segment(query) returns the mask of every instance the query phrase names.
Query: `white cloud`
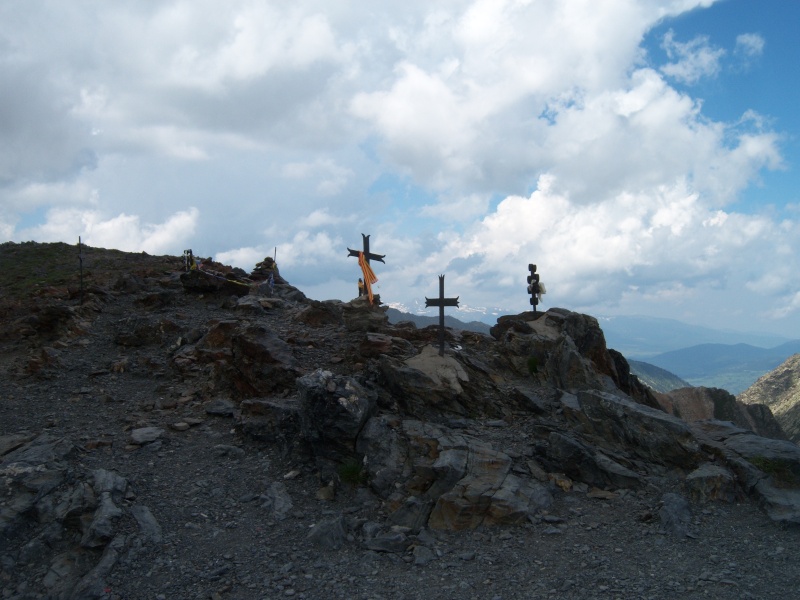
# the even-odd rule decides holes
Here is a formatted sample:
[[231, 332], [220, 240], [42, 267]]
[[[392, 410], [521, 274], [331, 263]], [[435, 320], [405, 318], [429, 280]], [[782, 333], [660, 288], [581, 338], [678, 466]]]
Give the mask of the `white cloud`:
[[352, 216], [346, 218], [331, 215], [327, 209], [324, 208], [315, 210], [307, 216], [299, 220], [298, 225], [302, 227], [314, 228], [318, 228], [332, 225], [336, 225], [347, 222], [351, 222], [354, 220]]
[[155, 224], [141, 223], [139, 216], [123, 214], [107, 219], [103, 218], [100, 212], [66, 208], [56, 208], [48, 211], [44, 224], [17, 232], [12, 236], [20, 241], [29, 240], [44, 242], [75, 240], [80, 236], [83, 242], [91, 246], [116, 249], [135, 252], [145, 251], [151, 254], [181, 254], [185, 246], [194, 232], [199, 216], [199, 211], [195, 208], [175, 213], [162, 223]]
[[[500, 292], [504, 281], [515, 282], [509, 286], [524, 290], [525, 264], [537, 262], [543, 281], [547, 281], [550, 297], [572, 306], [604, 305], [611, 307], [619, 305], [634, 284], [637, 296], [663, 300], [672, 296], [688, 298], [692, 288], [704, 282], [727, 282], [743, 291], [747, 282], [764, 293], [768, 291], [760, 280], [765, 269], [775, 271], [775, 266], [754, 263], [749, 257], [773, 254], [776, 245], [790, 244], [797, 249], [792, 228], [779, 227], [769, 219], [710, 209], [683, 182], [670, 187], [657, 187], [639, 195], [623, 194], [607, 198], [590, 206], [577, 205], [556, 190], [557, 181], [543, 176], [536, 191], [529, 197], [511, 196], [502, 201], [495, 212], [485, 218], [467, 234], [449, 238], [438, 254], [429, 259], [429, 264], [442, 264], [447, 256], [481, 257], [464, 271], [452, 274], [454, 285], [466, 286], [472, 281], [488, 278], [502, 284], [494, 292]], [[784, 279], [788, 285], [798, 285], [800, 277], [792, 275]], [[485, 297], [472, 302], [488, 303]]]
[[[447, 269], [448, 287], [469, 307], [506, 305], [525, 309], [524, 279], [528, 262], [537, 262], [549, 289], [548, 302], [595, 311], [600, 306], [627, 309], [704, 301], [738, 282], [776, 315], [792, 303], [791, 290], [798, 287], [796, 216], [743, 215], [730, 208], [765, 170], [783, 168], [783, 139], [759, 105], [730, 123], [709, 119], [701, 99], [673, 87], [716, 77], [727, 54], [702, 35], [687, 40], [670, 32], [663, 40], [670, 64], [649, 68], [642, 40], [667, 18], [712, 5], [714, 0], [540, 0], [451, 0], [435, 3], [419, 0], [370, 6], [302, 0], [291, 3], [199, 0], [39, 3], [15, 1], [0, 6], [0, 85], [9, 92], [0, 96], [0, 234], [70, 241], [82, 234], [88, 243], [156, 253], [194, 247], [247, 270], [275, 250], [284, 276], [323, 294], [322, 280], [350, 293], [357, 267], [344, 249], [361, 245], [360, 232], [372, 234], [373, 250], [387, 255], [387, 265], [377, 264], [383, 298], [410, 306], [424, 294], [436, 293], [436, 275]], [[746, 32], [730, 53], [741, 61], [763, 56], [766, 37]], [[758, 273], [748, 256], [764, 263]], [[45, 213], [42, 225], [27, 225]]]
[[765, 42], [764, 38], [760, 35], [755, 33], [748, 33], [737, 36], [736, 40], [735, 53], [743, 56], [747, 58], [754, 58], [762, 55], [764, 50]]
[[438, 204], [423, 206], [420, 213], [424, 216], [439, 218], [447, 222], [466, 222], [485, 214], [487, 208], [489, 203], [489, 198], [484, 194], [467, 194], [457, 196], [453, 198], [442, 198]]
[[281, 172], [284, 178], [301, 180], [312, 179], [316, 181], [316, 191], [321, 196], [332, 196], [338, 194], [346, 185], [355, 174], [351, 169], [339, 166], [334, 160], [326, 158], [310, 162], [294, 162], [283, 165]]
[[712, 77], [718, 74], [720, 67], [720, 60], [726, 53], [724, 49], [711, 47], [708, 36], [698, 36], [689, 42], [683, 43], [676, 41], [674, 32], [670, 30], [665, 34], [662, 45], [668, 57], [674, 61], [665, 65], [660, 69], [664, 74], [682, 83], [693, 84], [705, 77]]
[[37, 209], [44, 206], [96, 206], [99, 201], [99, 193], [88, 182], [80, 180], [60, 180], [52, 182], [34, 181], [20, 187], [4, 190], [0, 187], [0, 205], [5, 210], [10, 210], [16, 212], [25, 212]]
[[273, 256], [272, 249], [261, 247], [248, 247], [233, 249], [218, 253], [216, 257], [211, 257], [215, 260], [224, 264], [241, 268], [248, 272], [252, 270], [256, 264], [260, 262], [267, 256]]

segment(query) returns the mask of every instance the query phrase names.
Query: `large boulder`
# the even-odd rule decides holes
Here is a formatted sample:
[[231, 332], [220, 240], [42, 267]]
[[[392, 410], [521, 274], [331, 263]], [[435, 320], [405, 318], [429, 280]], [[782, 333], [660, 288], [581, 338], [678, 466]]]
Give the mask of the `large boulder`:
[[512, 458], [479, 439], [456, 432], [444, 426], [415, 420], [403, 420], [387, 416], [379, 416], [370, 420], [358, 439], [357, 449], [364, 457], [373, 491], [384, 499], [394, 521], [408, 525], [426, 524], [433, 528], [451, 530], [474, 528], [484, 524], [519, 524], [550, 505], [553, 499], [545, 485], [528, 478], [523, 478], [512, 472]]
[[762, 404], [744, 404], [725, 389], [700, 387], [681, 388], [665, 393], [654, 394], [662, 409], [688, 422], [714, 419], [731, 422], [741, 427], [749, 429], [761, 436], [779, 439], [788, 439], [768, 407]]
[[342, 318], [346, 328], [350, 331], [369, 332], [380, 332], [385, 330], [389, 321], [387, 313], [388, 307], [380, 305], [380, 298], [378, 294], [373, 297], [373, 303], [370, 303], [367, 296], [361, 296], [348, 302], [341, 304]]
[[288, 389], [293, 389], [296, 378], [300, 375], [291, 347], [273, 331], [264, 325], [254, 324], [228, 319], [213, 322], [206, 333], [193, 345], [187, 345], [179, 349], [173, 357], [173, 365], [184, 373], [208, 373], [217, 388], [227, 388], [239, 398], [252, 398], [266, 396]]
[[746, 492], [758, 500], [772, 520], [800, 524], [800, 447], [789, 441], [762, 437], [726, 421], [711, 420], [694, 422], [692, 426], [695, 435], [707, 452], [718, 454], [736, 475], [739, 483]]
[[657, 406], [654, 398], [630, 371], [629, 366], [622, 355], [611, 351], [607, 348], [603, 332], [595, 318], [563, 309], [553, 308], [544, 313], [532, 312], [502, 316], [491, 330], [491, 334], [500, 344], [500, 351], [509, 366], [519, 375], [529, 375], [537, 382], [572, 391], [589, 389], [613, 391], [620, 390], [640, 402], [653, 407]]
[[420, 352], [404, 361], [400, 361], [386, 355], [380, 355], [378, 365], [381, 385], [390, 394], [392, 401], [390, 408], [406, 416], [437, 420], [445, 416], [503, 416], [502, 404], [492, 398], [500, 391], [486, 374], [478, 375], [484, 366], [465, 355], [448, 353], [441, 357], [436, 347], [428, 345], [423, 347]]
[[679, 467], [683, 469], [695, 469], [702, 457], [700, 447], [687, 423], [662, 411], [637, 403], [626, 397], [601, 391], [589, 390], [579, 392], [572, 402], [564, 402], [564, 413], [580, 433], [589, 437], [600, 448], [607, 448], [614, 452], [621, 452], [651, 464]]
[[330, 372], [319, 369], [311, 373], [299, 378], [297, 382], [300, 410], [299, 414], [301, 435], [309, 444], [316, 458], [341, 464], [353, 460], [356, 456], [356, 439], [367, 421], [375, 412], [377, 407], [376, 395], [350, 377], [335, 376]]

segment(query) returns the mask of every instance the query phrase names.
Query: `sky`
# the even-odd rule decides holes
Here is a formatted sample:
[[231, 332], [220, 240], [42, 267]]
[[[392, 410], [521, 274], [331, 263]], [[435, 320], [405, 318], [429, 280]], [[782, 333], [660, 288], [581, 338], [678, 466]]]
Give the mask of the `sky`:
[[445, 295], [460, 297], [459, 319], [487, 319], [531, 309], [525, 283], [529, 264], [535, 262], [547, 291], [539, 308], [562, 307], [596, 316], [639, 315], [671, 318], [708, 327], [796, 336], [800, 328], [800, 87], [799, 0], [408, 0], [404, 1], [242, 0], [0, 0], [0, 241], [63, 242], [154, 254], [180, 255], [186, 250], [248, 271], [266, 256], [276, 255], [281, 275], [312, 298], [350, 300], [361, 272], [347, 248], [361, 249], [363, 234], [370, 235], [370, 250], [387, 258], [373, 264], [382, 303], [424, 314], [425, 298], [438, 296], [438, 275], [445, 274]]

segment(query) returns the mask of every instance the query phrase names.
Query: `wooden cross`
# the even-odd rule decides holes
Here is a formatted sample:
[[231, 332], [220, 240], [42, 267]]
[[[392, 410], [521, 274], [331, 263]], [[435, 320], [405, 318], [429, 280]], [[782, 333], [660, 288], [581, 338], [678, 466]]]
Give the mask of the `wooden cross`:
[[444, 298], [444, 275], [439, 275], [439, 298], [430, 299], [426, 297], [426, 307], [430, 307], [439, 306], [439, 355], [444, 357], [444, 336], [445, 332], [444, 317], [444, 308], [447, 306], [459, 307], [458, 297], [452, 298]]
[[[381, 255], [375, 254], [370, 252], [369, 245], [369, 241], [370, 235], [366, 235], [362, 233], [363, 243], [363, 254], [366, 262], [368, 265], [371, 259], [379, 261], [385, 264], [384, 260], [385, 255]], [[359, 251], [348, 248], [349, 253], [347, 257], [352, 256], [359, 257]]]

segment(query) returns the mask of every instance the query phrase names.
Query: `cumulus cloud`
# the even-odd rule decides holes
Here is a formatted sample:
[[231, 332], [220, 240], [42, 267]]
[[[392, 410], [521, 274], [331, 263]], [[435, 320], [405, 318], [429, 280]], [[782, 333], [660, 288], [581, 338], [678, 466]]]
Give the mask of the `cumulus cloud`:
[[199, 216], [199, 211], [195, 208], [175, 213], [162, 223], [143, 223], [137, 215], [120, 214], [111, 218], [104, 218], [100, 211], [90, 211], [68, 208], [54, 208], [47, 212], [46, 220], [43, 224], [16, 232], [13, 237], [20, 241], [33, 240], [44, 242], [75, 240], [80, 236], [83, 242], [91, 246], [117, 249], [134, 252], [143, 251], [153, 254], [181, 254], [186, 244], [194, 232]]
[[[449, 238], [429, 263], [436, 264], [451, 256], [480, 257], [480, 261], [468, 260], [460, 271], [456, 262], [449, 263], [454, 272], [448, 275], [455, 288], [472, 289], [470, 283], [487, 279], [495, 282], [495, 293], [514, 295], [521, 301], [527, 262], [536, 262], [551, 295], [570, 306], [619, 306], [632, 291], [662, 303], [668, 301], [685, 302], [692, 298], [692, 288], [713, 285], [737, 285], [742, 294], [749, 287], [754, 293], [765, 296], [777, 290], [769, 290], [762, 269], [748, 258], [774, 252], [773, 247], [780, 244], [798, 245], [792, 238], [796, 228], [777, 227], [770, 219], [710, 209], [684, 182], [652, 189], [639, 195], [624, 193], [587, 207], [573, 204], [567, 196], [556, 191], [557, 183], [552, 177], [541, 177], [537, 190], [527, 197], [511, 196], [502, 201], [495, 212], [485, 218], [466, 235]], [[797, 284], [798, 277], [785, 272], [784, 289]], [[798, 266], [787, 255], [787, 272]]]
[[674, 32], [670, 30], [665, 34], [662, 45], [669, 59], [673, 61], [661, 67], [663, 73], [681, 83], [692, 84], [705, 77], [712, 77], [719, 73], [721, 59], [726, 53], [724, 49], [712, 47], [708, 36], [698, 36], [688, 42], [683, 43], [676, 41]]
[[[220, 260], [248, 269], [278, 248], [278, 262], [294, 281], [321, 291], [321, 280], [352, 281], [357, 266], [344, 249], [360, 245], [360, 232], [372, 234], [373, 250], [387, 254], [387, 265], [378, 265], [382, 297], [407, 304], [436, 291], [437, 274], [447, 268], [448, 284], [467, 306], [524, 308], [526, 264], [537, 262], [554, 301], [570, 307], [635, 307], [637, 301], [662, 306], [726, 289], [735, 278], [752, 294], [770, 299], [762, 311], [789, 315], [797, 283], [797, 225], [770, 215], [736, 213], [736, 201], [766, 170], [783, 168], [782, 142], [768, 115], [746, 108], [729, 122], [710, 119], [691, 85], [719, 76], [728, 53], [741, 62], [762, 57], [767, 39], [760, 33], [743, 33], [728, 51], [702, 35], [686, 39], [671, 30], [660, 40], [668, 61], [662, 66], [644, 52], [643, 39], [666, 19], [714, 4], [714, 0], [574, 1], [455, 0], [436, 3], [414, 0], [369, 10], [352, 3], [174, 0], [159, 3], [83, 1], [42, 5], [15, 0], [0, 7], [0, 82], [8, 93], [0, 97], [0, 233], [49, 240], [83, 238], [89, 244], [156, 253], [203, 246]], [[760, 274], [744, 259], [748, 255], [779, 257], [789, 266], [782, 272], [768, 259]], [[28, 226], [31, 215], [45, 214], [43, 224]]]

